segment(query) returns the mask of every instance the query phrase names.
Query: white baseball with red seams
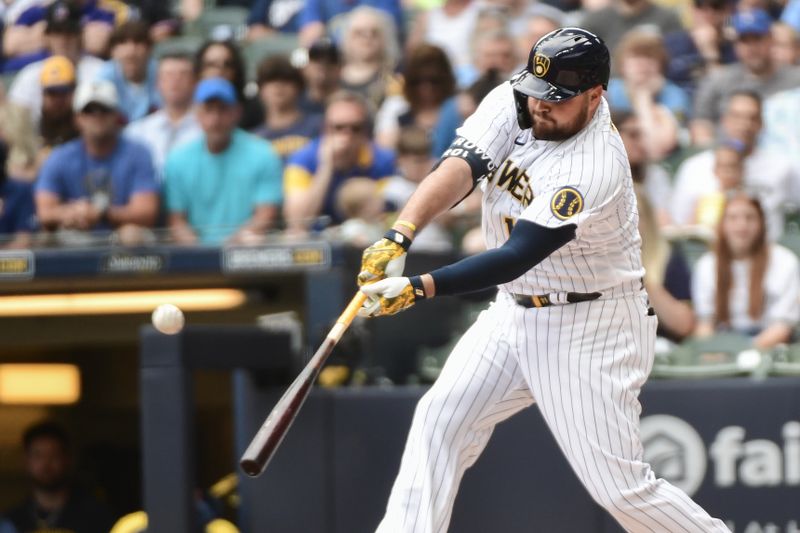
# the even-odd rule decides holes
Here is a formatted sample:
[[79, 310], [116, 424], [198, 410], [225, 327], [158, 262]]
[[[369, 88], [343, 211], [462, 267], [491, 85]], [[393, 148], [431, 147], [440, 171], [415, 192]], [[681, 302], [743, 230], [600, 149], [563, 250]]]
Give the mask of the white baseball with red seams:
[[[438, 379], [417, 405], [398, 476], [378, 533], [439, 533], [447, 531], [458, 486], [466, 469], [473, 464], [488, 442], [495, 425], [524, 408], [536, 403], [566, 458], [587, 490], [628, 532], [729, 532], [722, 522], [710, 516], [681, 491], [655, 475], [643, 457], [638, 431], [641, 407], [637, 397], [652, 367], [657, 319], [650, 311], [642, 282], [638, 215], [627, 156], [604, 99], [586, 128], [565, 141], [540, 141], [518, 125], [510, 82], [495, 88], [456, 134], [491, 160], [496, 169], [483, 183], [483, 231], [488, 248], [501, 247], [519, 217], [550, 228], [575, 223], [577, 237], [517, 279], [500, 286], [497, 298], [456, 345]], [[530, 309], [517, 304], [512, 295], [536, 295], [601, 292], [599, 300]]]

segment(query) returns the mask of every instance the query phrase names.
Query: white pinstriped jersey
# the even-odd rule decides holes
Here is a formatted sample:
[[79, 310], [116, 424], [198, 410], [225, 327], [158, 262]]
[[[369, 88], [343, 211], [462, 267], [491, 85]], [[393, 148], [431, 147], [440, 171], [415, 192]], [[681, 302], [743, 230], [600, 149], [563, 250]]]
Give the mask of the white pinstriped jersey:
[[480, 183], [483, 193], [482, 228], [487, 247], [496, 249], [506, 241], [514, 222], [521, 218], [549, 228], [573, 223], [577, 226], [575, 238], [517, 279], [500, 286], [501, 290], [519, 294], [543, 294], [566, 291], [616, 293], [629, 293], [639, 289], [644, 272], [640, 255], [641, 241], [638, 230], [638, 214], [628, 159], [621, 139], [610, 119], [607, 102], [603, 99], [595, 115], [586, 127], [573, 137], [564, 141], [543, 141], [533, 138], [531, 130], [521, 130], [518, 126], [511, 84], [507, 82], [492, 90], [456, 134], [477, 146], [491, 161], [496, 170]]

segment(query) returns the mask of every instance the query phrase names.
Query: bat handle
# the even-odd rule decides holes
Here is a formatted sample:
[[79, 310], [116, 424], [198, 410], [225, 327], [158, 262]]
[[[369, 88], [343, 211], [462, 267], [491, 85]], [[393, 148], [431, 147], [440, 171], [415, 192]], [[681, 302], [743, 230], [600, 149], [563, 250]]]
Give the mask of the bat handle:
[[351, 300], [348, 305], [339, 317], [327, 336], [328, 339], [338, 342], [343, 334], [349, 326], [366, 300], [366, 295], [359, 290]]

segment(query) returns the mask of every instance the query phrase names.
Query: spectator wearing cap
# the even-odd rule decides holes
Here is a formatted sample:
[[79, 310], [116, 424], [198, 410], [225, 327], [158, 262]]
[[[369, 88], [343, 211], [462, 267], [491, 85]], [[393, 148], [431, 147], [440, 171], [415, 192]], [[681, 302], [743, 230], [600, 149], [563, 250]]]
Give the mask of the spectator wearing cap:
[[194, 70], [193, 59], [190, 55], [177, 53], [163, 55], [158, 62], [157, 84], [163, 107], [159, 110], [130, 124], [125, 131], [126, 135], [148, 147], [152, 155], [159, 180], [163, 177], [164, 166], [168, 155], [173, 149], [199, 136], [202, 132], [192, 108], [192, 99], [196, 84], [196, 75]]
[[[739, 152], [743, 162], [743, 173], [740, 180], [742, 188], [759, 199], [765, 210], [769, 238], [776, 241], [783, 232], [786, 213], [800, 205], [800, 177], [797, 168], [785, 154], [757, 144], [762, 127], [762, 105], [760, 96], [753, 91], [738, 90], [727, 97], [721, 122], [721, 133], [718, 143], [732, 147]], [[719, 193], [725, 189], [720, 178], [720, 166], [715, 168], [716, 162], [722, 161], [725, 167], [730, 167], [731, 154], [715, 154], [714, 150], [708, 149], [685, 160], [677, 170], [670, 211], [673, 222], [676, 226], [690, 225], [709, 220], [705, 213], [715, 213], [714, 202], [719, 206]], [[737, 181], [724, 176], [724, 181], [730, 182]]]
[[318, 40], [308, 49], [308, 61], [302, 69], [303, 77], [305, 81], [305, 93], [301, 98], [300, 107], [308, 114], [324, 114], [327, 99], [339, 89], [341, 80], [341, 57], [337, 45], [329, 38], [325, 37]]
[[737, 90], [748, 90], [756, 92], [765, 98], [779, 92], [800, 86], [800, 67], [777, 68], [771, 54], [772, 42], [771, 33], [772, 19], [764, 10], [756, 9], [747, 11], [740, 11], [733, 15], [732, 24], [736, 34], [735, 51], [739, 62], [716, 70], [701, 83], [695, 96], [693, 119], [691, 125], [692, 139], [697, 144], [707, 144], [713, 141], [715, 127], [721, 115], [722, 107], [731, 93]]
[[369, 7], [380, 10], [388, 15], [391, 24], [396, 28], [404, 28], [404, 21], [401, 2], [397, 0], [306, 0], [299, 15], [299, 23], [300, 29], [299, 36], [301, 45], [308, 46], [325, 35], [327, 25], [335, 18], [339, 18], [360, 7]]
[[98, 79], [107, 80], [114, 84], [119, 96], [120, 110], [128, 121], [134, 121], [147, 115], [160, 107], [161, 101], [156, 84], [157, 72], [156, 62], [151, 58], [152, 45], [147, 24], [143, 21], [127, 22], [116, 28], [111, 37], [111, 60], [107, 61], [98, 74]]
[[613, 53], [623, 36], [629, 31], [637, 27], [646, 26], [654, 29], [662, 35], [682, 29], [680, 19], [675, 11], [648, 0], [612, 0], [609, 6], [597, 10], [587, 12], [579, 25], [584, 28], [594, 33], [604, 40], [609, 49]]
[[[80, 19], [80, 12], [74, 5], [63, 2], [56, 2], [50, 6], [46, 12], [45, 47], [48, 55], [55, 55], [67, 57], [75, 66], [77, 82], [94, 79], [104, 62], [100, 59], [83, 53]], [[42, 103], [41, 73], [44, 63], [42, 59], [28, 65], [16, 75], [10, 88], [8, 97], [10, 101], [28, 109], [33, 123], [38, 125]]]
[[152, 160], [146, 147], [122, 137], [118, 95], [112, 83], [102, 80], [79, 83], [75, 93], [73, 105], [81, 137], [55, 148], [40, 170], [35, 197], [39, 222], [45, 229], [84, 230], [118, 230], [120, 235], [137, 235], [140, 228], [153, 227], [158, 213], [158, 192]]
[[275, 56], [264, 59], [258, 67], [257, 79], [261, 101], [265, 109], [264, 123], [252, 132], [269, 141], [283, 161], [320, 134], [322, 123], [322, 115], [305, 113], [299, 106], [299, 100], [304, 90], [304, 80], [301, 72], [293, 66], [285, 57]]
[[736, 59], [733, 43], [726, 35], [725, 26], [733, 10], [734, 3], [730, 0], [694, 0], [691, 27], [668, 33], [664, 36], [664, 43], [669, 61], [666, 74], [667, 78], [685, 90], [693, 98], [698, 82], [719, 66], [734, 63]]
[[87, 53], [101, 57], [106, 53], [109, 38], [116, 18], [113, 12], [100, 6], [98, 0], [58, 0], [52, 3], [37, 3], [22, 12], [11, 27], [6, 29], [3, 41], [4, 56], [17, 57], [17, 61], [6, 63], [5, 70], [14, 71], [33, 61], [42, 60], [46, 55], [46, 36], [44, 46], [41, 36], [42, 29], [47, 35], [53, 22], [70, 24], [76, 26], [76, 32], [83, 37], [83, 44]]
[[247, 40], [253, 41], [266, 38], [276, 32], [289, 33], [295, 33], [299, 31], [299, 15], [303, 8], [304, 1], [299, 0], [255, 0], [251, 6], [247, 21], [248, 29]]
[[41, 73], [42, 99], [41, 117], [39, 124], [39, 132], [42, 142], [43, 153], [47, 154], [55, 147], [78, 137], [79, 133], [75, 123], [72, 103], [76, 85], [75, 70], [71, 61], [63, 56], [53, 56], [45, 60]]
[[301, 231], [313, 226], [320, 215], [327, 217], [333, 224], [342, 222], [342, 216], [335, 208], [335, 198], [342, 184], [350, 178], [359, 177], [381, 180], [395, 175], [395, 158], [393, 153], [374, 144], [371, 139], [369, 107], [364, 98], [356, 93], [342, 91], [331, 96], [325, 115], [323, 135], [289, 157], [284, 175], [284, 188], [285, 192], [284, 217], [290, 230]]
[[262, 239], [266, 231], [274, 227], [277, 221], [282, 196], [280, 159], [268, 142], [237, 128], [242, 110], [234, 86], [227, 80], [219, 77], [203, 79], [197, 86], [194, 97], [198, 121], [203, 131], [202, 136], [175, 149], [167, 158], [165, 170], [165, 192], [169, 223], [173, 239], [181, 244], [235, 242], [252, 242]]

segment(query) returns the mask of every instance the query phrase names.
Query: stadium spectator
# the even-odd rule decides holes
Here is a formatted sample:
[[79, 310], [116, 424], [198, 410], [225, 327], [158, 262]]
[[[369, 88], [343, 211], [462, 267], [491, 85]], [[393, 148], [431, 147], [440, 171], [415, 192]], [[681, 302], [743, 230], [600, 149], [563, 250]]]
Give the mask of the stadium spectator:
[[642, 192], [649, 202], [652, 211], [659, 226], [669, 225], [670, 221], [669, 211], [672, 194], [671, 178], [665, 169], [655, 162], [656, 160], [649, 155], [646, 146], [647, 131], [643, 126], [641, 120], [631, 112], [615, 111], [612, 115], [612, 121], [617, 128], [622, 139], [627, 153], [634, 183], [639, 184]]
[[[40, 171], [36, 186], [35, 198], [39, 222], [44, 229], [116, 231], [115, 236], [128, 244], [148, 238], [149, 234], [141, 228], [153, 227], [158, 213], [158, 193], [152, 161], [148, 150], [143, 146], [122, 136], [119, 102], [114, 85], [107, 81], [99, 80], [80, 83], [75, 93], [73, 105], [81, 137], [54, 149]], [[72, 232], [60, 235], [66, 243], [71, 239], [86, 241]]]
[[593, 11], [587, 12], [579, 25], [584, 28], [594, 33], [603, 39], [611, 52], [613, 53], [623, 37], [629, 31], [638, 27], [645, 27], [653, 29], [662, 35], [682, 29], [680, 19], [675, 11], [648, 0], [612, 0], [609, 6]]
[[46, 157], [54, 147], [76, 138], [79, 134], [75, 123], [75, 119], [72, 107], [72, 102], [76, 85], [75, 69], [71, 61], [63, 56], [52, 56], [45, 61], [41, 70], [42, 103], [41, 116], [39, 123], [39, 133], [41, 137], [42, 151], [40, 157]]
[[[413, 25], [406, 40], [405, 47], [406, 54], [421, 44], [425, 43], [437, 46], [445, 51], [454, 69], [460, 69], [469, 65], [472, 61], [471, 52], [471, 41], [480, 8], [479, 3], [474, 0], [445, 0], [443, 4], [421, 12], [414, 18]], [[526, 53], [530, 50], [528, 46]]]
[[447, 149], [455, 138], [457, 128], [461, 126], [465, 119], [475, 112], [478, 105], [489, 92], [507, 79], [494, 70], [490, 70], [464, 90], [460, 91], [456, 98], [447, 100], [443, 105], [438, 121], [432, 133], [432, 155], [437, 158]]
[[240, 127], [246, 130], [252, 129], [260, 124], [263, 116], [263, 110], [257, 96], [245, 96], [246, 73], [244, 61], [237, 45], [231, 41], [224, 41], [208, 40], [197, 52], [195, 58], [195, 67], [198, 80], [216, 77], [223, 77], [233, 84], [239, 101], [243, 105]]
[[537, 2], [530, 6], [525, 12], [523, 17], [519, 20], [512, 22], [511, 31], [516, 43], [516, 57], [519, 64], [517, 70], [521, 70], [527, 61], [530, 51], [540, 38], [560, 27], [565, 26], [566, 14], [551, 5]]
[[167, 158], [165, 173], [165, 193], [170, 229], [174, 240], [180, 244], [235, 242], [249, 243], [262, 239], [266, 231], [273, 228], [277, 222], [281, 197], [281, 161], [268, 142], [237, 128], [242, 109], [234, 87], [227, 79], [217, 77], [204, 79], [198, 83], [194, 96], [198, 121], [203, 131], [202, 136], [174, 150]]
[[439, 119], [441, 107], [447, 100], [455, 95], [456, 81], [448, 57], [440, 47], [426, 44], [422, 44], [410, 51], [404, 62], [403, 77], [403, 95], [389, 96], [384, 102], [376, 116], [376, 141], [382, 146], [393, 149], [397, 142], [401, 128], [405, 126], [415, 125], [427, 132], [432, 132]]
[[267, 38], [275, 32], [294, 33], [299, 32], [299, 17], [304, 2], [296, 0], [254, 0], [251, 4], [247, 22], [248, 27], [247, 40], [252, 41]]
[[[299, 18], [300, 32], [299, 36], [301, 45], [308, 46], [322, 37], [326, 34], [326, 25], [332, 22], [334, 18], [347, 18], [346, 15], [365, 6], [379, 11], [387, 16], [380, 19], [385, 20], [385, 24], [393, 26], [395, 32], [402, 30], [404, 22], [401, 2], [397, 0], [307, 0], [304, 4]], [[399, 42], [396, 32], [393, 36], [395, 43]]]
[[151, 41], [157, 43], [176, 35], [181, 27], [181, 20], [173, 14], [171, 2], [164, 2], [160, 0], [124, 0], [124, 7], [117, 2], [109, 2], [110, 6], [115, 6], [118, 12], [117, 23], [122, 19], [126, 22], [140, 20], [148, 26]]
[[8, 149], [7, 159], [4, 168], [10, 178], [21, 181], [31, 183], [36, 179], [39, 163], [39, 144], [27, 109], [5, 101], [0, 107], [0, 138]]
[[669, 60], [666, 76], [693, 97], [699, 81], [721, 65], [734, 63], [736, 58], [732, 41], [727, 37], [725, 25], [733, 10], [734, 3], [730, 0], [694, 0], [691, 26], [687, 29], [682, 29], [668, 33], [663, 38]]
[[699, 336], [708, 336], [717, 331], [734, 331], [751, 337], [755, 348], [768, 349], [778, 344], [790, 341], [792, 330], [800, 318], [800, 265], [796, 256], [789, 250], [779, 245], [767, 243], [764, 211], [757, 200], [744, 194], [736, 194], [727, 200], [718, 230], [715, 249], [701, 257], [696, 266], [693, 284], [693, 302], [699, 320], [695, 333]]
[[732, 18], [732, 25], [736, 32], [735, 50], [739, 62], [716, 70], [703, 80], [698, 88], [695, 100], [691, 130], [693, 142], [700, 145], [712, 143], [714, 137], [714, 130], [728, 96], [733, 92], [739, 90], [751, 90], [765, 98], [778, 92], [800, 86], [800, 68], [792, 67], [778, 68], [772, 58], [771, 18], [763, 10], [739, 11]]
[[335, 210], [336, 194], [344, 181], [354, 177], [366, 177], [377, 181], [395, 175], [394, 153], [374, 145], [370, 138], [369, 124], [370, 120], [369, 106], [362, 96], [351, 92], [343, 91], [333, 95], [326, 110], [323, 135], [290, 157], [284, 175], [284, 188], [286, 195], [284, 207], [284, 216], [289, 229], [295, 231], [303, 230], [311, 226], [319, 215], [327, 216], [334, 224], [342, 222], [342, 215]]
[[[744, 158], [744, 174], [742, 180], [744, 189], [757, 196], [766, 210], [768, 218], [767, 228], [770, 239], [777, 239], [783, 232], [785, 213], [794, 209], [799, 204], [798, 193], [800, 180], [797, 169], [791, 160], [783, 154], [758, 145], [757, 140], [762, 127], [761, 112], [761, 100], [757, 93], [741, 90], [731, 94], [728, 98], [721, 122], [722, 129], [721, 142], [736, 144]], [[671, 212], [673, 223], [679, 226], [692, 224], [698, 221], [702, 198], [720, 193], [720, 183], [715, 174], [715, 162], [714, 151], [709, 149], [686, 159], [677, 170], [673, 192]]]
[[30, 246], [31, 240], [31, 235], [35, 229], [35, 210], [33, 200], [32, 185], [28, 183], [9, 178], [6, 168], [8, 149], [5, 144], [0, 144], [0, 248], [24, 248]]
[[52, 422], [42, 422], [28, 428], [25, 432], [23, 438], [25, 469], [31, 484], [31, 493], [24, 502], [8, 512], [7, 516], [19, 533], [25, 533], [41, 531], [57, 531], [67, 533], [108, 533], [113, 523], [113, 517], [107, 508], [73, 483], [72, 477], [73, 463], [70, 439], [64, 429], [59, 425]]
[[[77, 82], [95, 79], [104, 61], [92, 56], [83, 55], [80, 16], [77, 10], [69, 6], [72, 5], [61, 2], [52, 5], [47, 12], [45, 35], [45, 44], [48, 54], [64, 56], [70, 59], [76, 67]], [[9, 100], [28, 109], [34, 124], [38, 124], [42, 102], [41, 73], [44, 61], [37, 61], [23, 68], [14, 78], [9, 91]]]
[[301, 99], [300, 106], [303, 111], [308, 114], [324, 114], [326, 99], [339, 89], [341, 77], [341, 59], [339, 51], [336, 45], [331, 39], [326, 37], [315, 42], [308, 50], [308, 62], [302, 69], [306, 90]]
[[773, 23], [771, 31], [772, 41], [772, 59], [778, 69], [785, 67], [797, 66], [800, 61], [800, 36], [796, 30], [787, 24], [781, 22]]
[[360, 177], [354, 177], [345, 181], [336, 193], [336, 211], [341, 214], [343, 221], [340, 225], [326, 229], [324, 235], [328, 238], [338, 239], [356, 247], [369, 244], [380, 238], [387, 229], [386, 216], [386, 206], [379, 183], [372, 179]]
[[[47, 43], [51, 22], [58, 21], [75, 25], [74, 32], [82, 36], [84, 50], [89, 54], [102, 57], [106, 54], [109, 38], [114, 25], [115, 16], [112, 11], [100, 6], [96, 0], [58, 0], [52, 3], [35, 3], [21, 13], [13, 26], [6, 28], [3, 37], [3, 51], [5, 56], [4, 71], [14, 72], [33, 62], [46, 58], [51, 47]], [[45, 36], [41, 38], [43, 29]]]
[[257, 78], [261, 100], [265, 110], [264, 123], [252, 132], [269, 141], [284, 162], [291, 154], [303, 147], [320, 134], [322, 125], [322, 116], [318, 114], [308, 114], [299, 106], [305, 83], [302, 73], [291, 64], [287, 58], [280, 56], [266, 57], [258, 67]]
[[661, 37], [652, 33], [635, 30], [628, 33], [621, 41], [616, 51], [617, 57], [616, 65], [619, 76], [612, 77], [608, 85], [607, 100], [612, 111], [632, 111], [641, 123], [641, 127], [649, 133], [644, 140], [647, 155], [651, 160], [658, 161], [664, 158], [675, 149], [678, 143], [679, 124], [686, 121], [691, 105], [687, 93], [664, 78], [668, 59]]
[[457, 80], [460, 87], [466, 87], [491, 70], [497, 71], [505, 78], [510, 77], [519, 63], [516, 53], [515, 41], [504, 28], [485, 32], [479, 30], [473, 37], [473, 63], [466, 68], [456, 73]]
[[690, 304], [691, 298], [691, 275], [689, 266], [679, 247], [671, 245], [661, 234], [656, 214], [646, 192], [640, 184], [636, 184], [637, 200], [639, 215], [639, 230], [642, 237], [642, 261], [645, 268], [644, 284], [650, 301], [659, 319], [658, 335], [677, 342], [691, 334], [695, 326], [695, 317]]
[[[397, 146], [397, 164], [398, 174], [387, 181], [386, 185], [383, 190], [383, 195], [387, 203], [393, 210], [398, 211], [403, 207], [421, 182], [428, 174], [436, 161], [431, 154], [431, 143], [429, 135], [424, 129], [414, 126], [406, 126], [400, 131]], [[452, 239], [449, 233], [442, 223], [448, 216], [443, 216], [427, 225], [422, 231], [415, 235], [414, 244], [416, 251], [450, 251], [452, 247]]]
[[395, 26], [385, 12], [372, 7], [362, 6], [353, 10], [347, 17], [342, 37], [342, 47], [343, 63], [341, 73], [341, 87], [363, 95], [376, 110], [388, 94], [398, 90], [394, 72], [399, 60], [399, 52]]
[[196, 78], [193, 66], [193, 58], [189, 55], [181, 53], [163, 55], [159, 60], [157, 72], [157, 85], [163, 108], [130, 124], [125, 131], [128, 136], [149, 148], [159, 181], [163, 178], [164, 165], [168, 154], [176, 147], [199, 136], [202, 132], [192, 108], [192, 99], [196, 83]]
[[98, 79], [108, 80], [113, 83], [119, 96], [120, 109], [129, 122], [141, 118], [158, 109], [161, 104], [156, 82], [156, 62], [151, 58], [152, 44], [147, 23], [140, 21], [126, 23], [116, 28], [111, 37], [110, 42], [112, 59], [104, 65], [98, 74]]

